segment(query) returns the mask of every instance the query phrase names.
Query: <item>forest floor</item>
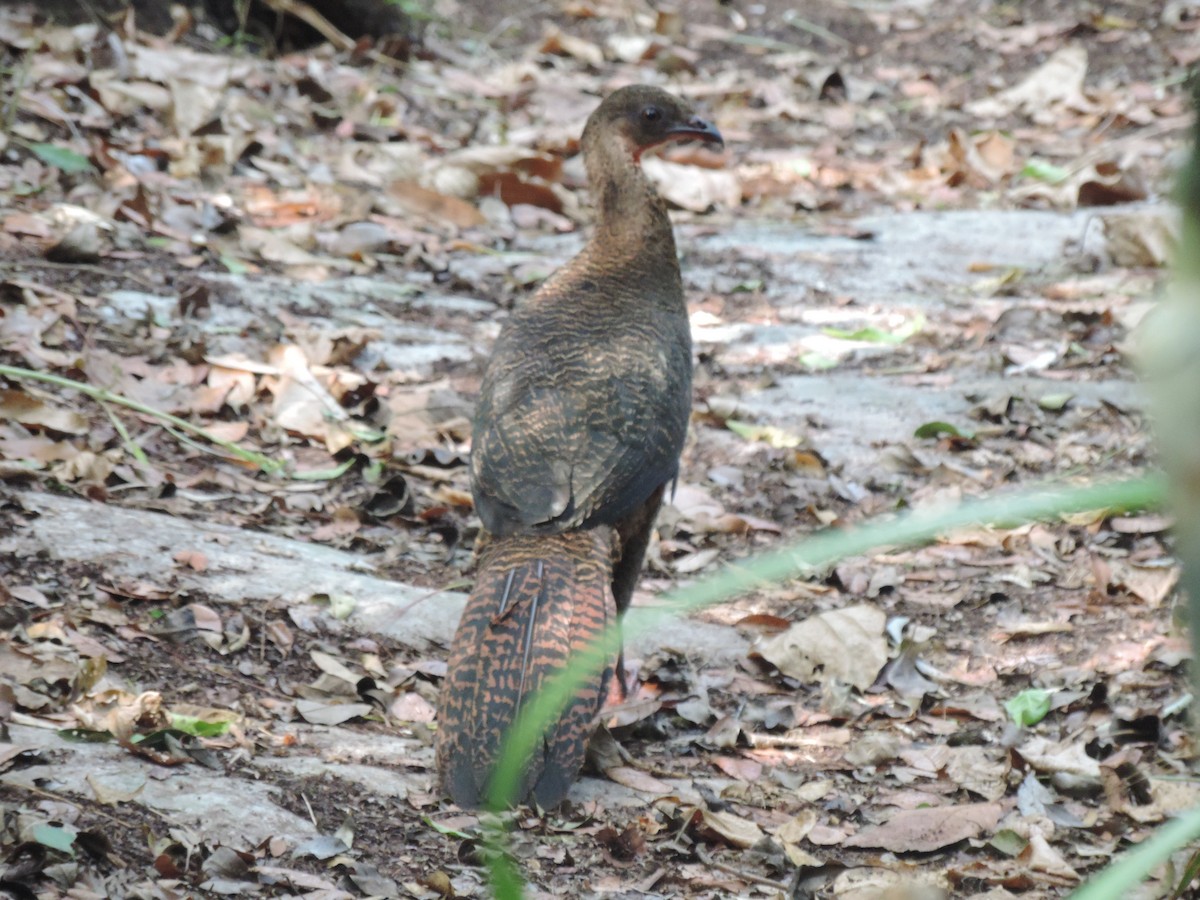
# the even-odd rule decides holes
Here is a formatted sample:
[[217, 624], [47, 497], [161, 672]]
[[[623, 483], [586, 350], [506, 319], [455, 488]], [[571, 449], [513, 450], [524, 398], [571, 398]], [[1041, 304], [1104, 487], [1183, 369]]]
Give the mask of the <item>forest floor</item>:
[[[634, 0], [482, 4], [437, 0], [418, 55], [403, 65], [367, 51], [258, 54], [198, 28], [166, 39], [120, 28], [44, 26], [17, 5], [0, 8], [0, 61], [8, 74], [0, 114], [0, 839], [0, 891], [15, 897], [486, 897], [477, 817], [445, 803], [432, 776], [435, 704], [477, 537], [465, 470], [471, 409], [486, 355], [507, 310], [580, 247], [591, 217], [576, 143], [585, 117], [608, 89], [633, 81], [657, 82], [691, 99], [726, 135], [724, 154], [685, 148], [645, 165], [673, 206], [697, 351], [695, 411], [677, 493], [663, 512], [635, 604], [817, 531], [1042, 483], [1129, 476], [1155, 465], [1135, 364], [1136, 330], [1163, 286], [1175, 220], [1166, 199], [1190, 121], [1183, 74], [1200, 59], [1200, 7], [1189, 3], [835, 3], [798, 13], [790, 3], [654, 6]], [[921, 549], [889, 549], [798, 576], [627, 642], [638, 689], [596, 740], [591, 765], [562, 809], [513, 817], [514, 853], [535, 897], [1061, 897], [1175, 812], [1199, 803], [1168, 517], [1098, 511], [1038, 524], [954, 532]], [[1170, 896], [1186, 853], [1142, 895]]]

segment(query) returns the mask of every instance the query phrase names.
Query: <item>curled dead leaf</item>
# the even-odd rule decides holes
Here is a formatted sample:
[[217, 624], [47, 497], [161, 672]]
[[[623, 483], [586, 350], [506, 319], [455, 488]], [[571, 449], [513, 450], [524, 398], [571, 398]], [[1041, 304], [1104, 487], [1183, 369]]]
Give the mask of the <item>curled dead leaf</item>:
[[745, 849], [753, 846], [765, 837], [764, 833], [754, 822], [727, 812], [721, 812], [697, 808], [692, 812], [689, 824], [690, 829], [700, 839], [708, 842], [721, 841], [731, 846]]
[[946, 807], [903, 810], [895, 814], [884, 824], [865, 828], [845, 841], [843, 846], [854, 847], [882, 848], [894, 852], [930, 852], [991, 831], [998, 823], [1004, 811], [1003, 804], [989, 802]]

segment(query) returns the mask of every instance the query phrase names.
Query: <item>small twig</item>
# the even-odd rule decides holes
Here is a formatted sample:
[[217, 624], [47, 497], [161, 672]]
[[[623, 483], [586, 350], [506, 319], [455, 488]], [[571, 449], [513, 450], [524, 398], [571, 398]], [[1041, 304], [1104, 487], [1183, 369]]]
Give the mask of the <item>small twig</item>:
[[98, 388], [66, 377], [13, 366], [0, 365], [0, 376], [39, 381], [74, 390], [100, 402], [110, 402], [133, 410], [197, 435], [214, 444], [223, 448], [239, 459], [257, 465], [263, 472], [274, 473], [282, 469], [284, 464], [258, 453], [246, 450], [231, 442], [219, 438], [186, 420], [102, 388]]
[[748, 882], [770, 887], [782, 892], [786, 895], [789, 890], [789, 885], [739, 870], [732, 866], [717, 861], [707, 854], [698, 843], [694, 848], [697, 858], [705, 865]]
[[306, 794], [302, 792], [300, 796], [304, 803], [309, 815], [312, 824], [319, 830], [320, 827], [310, 802], [308, 799]]

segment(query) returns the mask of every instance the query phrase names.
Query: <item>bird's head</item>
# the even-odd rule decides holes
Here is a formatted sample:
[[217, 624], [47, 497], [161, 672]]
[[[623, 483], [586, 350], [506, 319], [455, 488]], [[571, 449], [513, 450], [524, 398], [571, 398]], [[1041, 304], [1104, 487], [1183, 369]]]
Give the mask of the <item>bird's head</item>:
[[625, 145], [634, 161], [638, 161], [644, 152], [665, 144], [696, 140], [720, 147], [724, 145], [722, 136], [715, 126], [696, 115], [689, 105], [679, 98], [659, 88], [645, 85], [633, 85], [621, 88], [609, 95], [591, 115], [585, 127], [582, 142], [585, 149], [594, 141], [611, 139], [606, 136], [612, 134]]

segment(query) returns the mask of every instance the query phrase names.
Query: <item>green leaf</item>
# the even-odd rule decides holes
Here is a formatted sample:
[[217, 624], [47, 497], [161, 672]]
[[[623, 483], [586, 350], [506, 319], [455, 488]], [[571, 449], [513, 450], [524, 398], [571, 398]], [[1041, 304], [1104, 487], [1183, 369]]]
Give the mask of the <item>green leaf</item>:
[[1045, 182], [1053, 185], [1066, 180], [1070, 173], [1065, 169], [1040, 158], [1031, 158], [1020, 171], [1022, 176]]
[[92, 165], [86, 157], [70, 149], [49, 143], [35, 143], [29, 145], [30, 151], [41, 160], [47, 164], [69, 174], [75, 174], [93, 171]]
[[1037, 400], [1038, 406], [1043, 410], [1055, 412], [1063, 410], [1074, 397], [1071, 393], [1063, 392], [1061, 393], [1053, 393], [1044, 395]]
[[76, 836], [76, 832], [47, 824], [42, 824], [34, 827], [32, 831], [32, 837], [35, 842], [68, 855], [74, 856], [74, 850], [73, 846]]
[[232, 275], [246, 275], [249, 271], [249, 266], [241, 260], [223, 253], [220, 257], [220, 261]]
[[921, 331], [925, 324], [926, 320], [923, 314], [918, 315], [891, 331], [871, 326], [852, 331], [830, 327], [822, 329], [823, 333], [834, 338], [884, 344], [897, 345], [902, 343]]
[[1013, 722], [1020, 726], [1029, 726], [1037, 724], [1046, 716], [1050, 709], [1050, 692], [1040, 689], [1028, 689], [1020, 693], [1006, 702], [1005, 708]]
[[922, 439], [935, 438], [945, 435], [967, 439], [973, 439], [974, 435], [971, 431], [960, 428], [950, 423], [942, 421], [930, 421], [918, 427], [914, 433], [914, 437]]
[[1166, 861], [1176, 851], [1200, 835], [1200, 810], [1192, 810], [1159, 828], [1152, 838], [1148, 839], [1125, 853], [1106, 869], [1070, 896], [1067, 900], [1124, 900], [1130, 896], [1132, 889], [1157, 866]]
[[463, 839], [474, 839], [477, 835], [439, 824], [427, 816], [422, 819], [430, 828], [441, 834]]
[[814, 351], [810, 351], [801, 355], [799, 360], [802, 365], [809, 369], [817, 371], [825, 370], [833, 368], [838, 365], [838, 361], [835, 359]]
[[300, 472], [293, 472], [290, 476], [292, 480], [301, 481], [328, 481], [338, 478], [351, 468], [357, 461], [357, 456], [352, 455], [344, 462], [333, 468], [317, 470], [308, 470]]
[[170, 713], [171, 728], [198, 737], [217, 737], [227, 733], [231, 724], [231, 721], [210, 721], [198, 717]]
[[1002, 829], [994, 834], [988, 843], [999, 852], [1010, 857], [1015, 857], [1022, 853], [1029, 842], [1011, 829]]
[[730, 419], [724, 423], [730, 430], [749, 441], [761, 442], [777, 449], [788, 449], [798, 447], [803, 444], [803, 438], [772, 426], [762, 426]]
[[77, 743], [106, 743], [114, 740], [114, 736], [109, 731], [98, 731], [79, 728], [61, 729], [56, 732], [58, 736], [67, 741]]

